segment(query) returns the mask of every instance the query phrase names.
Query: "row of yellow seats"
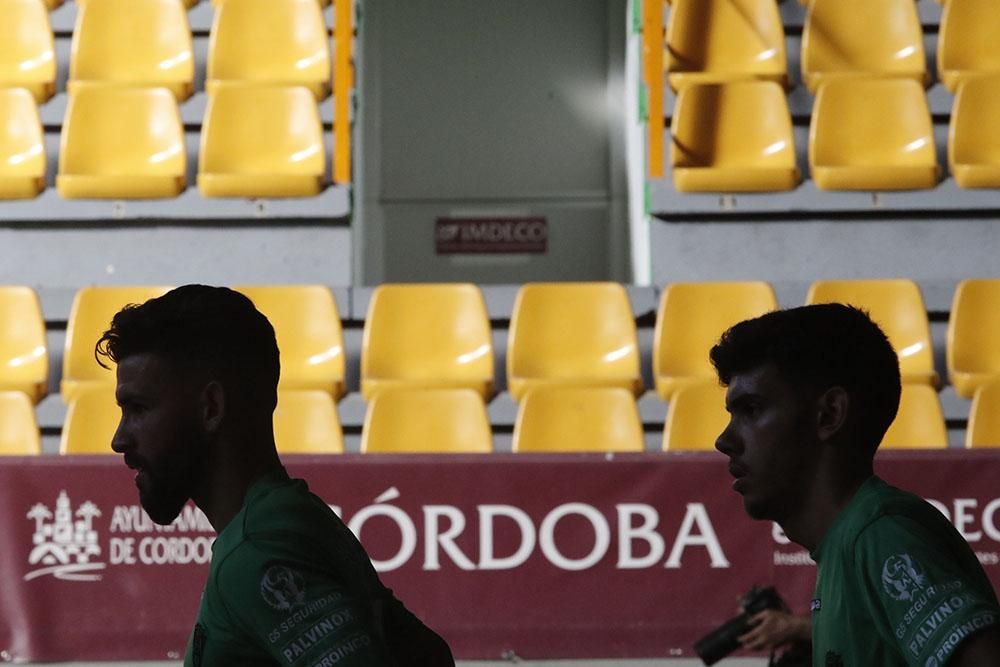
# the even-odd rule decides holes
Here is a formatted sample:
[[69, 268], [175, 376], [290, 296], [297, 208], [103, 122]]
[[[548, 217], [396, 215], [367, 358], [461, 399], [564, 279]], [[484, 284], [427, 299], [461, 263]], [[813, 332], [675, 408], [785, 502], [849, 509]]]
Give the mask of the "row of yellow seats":
[[[100, 0], [96, 2], [80, 2], [71, 47], [68, 90], [72, 94], [80, 84], [94, 82], [119, 85], [165, 87], [182, 102], [194, 92], [195, 60], [186, 9], [180, 0]], [[332, 89], [330, 36], [318, 0], [226, 0], [215, 12], [209, 40], [206, 87], [208, 93], [224, 81], [307, 87], [318, 100], [325, 99]], [[40, 104], [55, 94], [57, 67], [52, 28], [42, 0], [0, 0], [0, 86], [17, 86], [29, 89]]]
[[[775, 0], [674, 0], [667, 27], [665, 64], [672, 89], [679, 90], [689, 84], [747, 79], [767, 79], [788, 87], [785, 36]], [[926, 69], [922, 27], [914, 0], [811, 0], [802, 35], [801, 54], [802, 79], [810, 91], [815, 92], [825, 80], [859, 74], [909, 78], [925, 86], [931, 80]], [[962, 80], [986, 73], [1000, 73], [1000, 51], [995, 47], [1000, 34], [1000, 17], [995, 0], [957, 0], [946, 3], [941, 19], [937, 50], [937, 73], [949, 90], [955, 91]]]
[[[471, 388], [488, 401], [493, 395], [494, 357], [490, 324], [480, 289], [470, 284], [381, 285], [371, 295], [362, 343], [361, 390], [367, 399], [387, 388]], [[635, 321], [625, 288], [613, 283], [534, 283], [521, 286], [515, 304], [506, 354], [508, 387], [516, 401], [532, 388], [547, 385], [616, 385], [638, 395], [643, 392]], [[657, 392], [666, 400], [683, 384], [715, 377], [707, 353], [724, 329], [736, 322], [777, 308], [773, 288], [765, 282], [736, 283], [678, 283], [667, 285], [661, 296], [654, 335], [653, 370]], [[345, 364], [340, 317], [331, 291], [321, 286], [239, 286], [273, 322], [282, 354], [282, 389], [320, 389], [339, 399], [344, 393]], [[909, 280], [819, 281], [812, 286], [807, 302], [848, 302], [867, 309], [885, 330], [898, 354], [904, 382], [938, 386], [926, 310], [917, 284]], [[971, 398], [977, 388], [1000, 375], [1000, 279], [964, 280], [956, 289], [947, 339], [947, 364], [951, 381], [960, 396]], [[64, 352], [61, 392], [68, 402], [82, 385], [114, 383], [114, 375], [96, 364], [92, 347], [119, 308], [163, 294], [168, 287], [96, 287], [79, 290], [71, 311]], [[36, 402], [45, 394], [48, 369], [44, 326], [36, 295], [28, 288], [0, 289], [0, 389], [22, 390]]]
[[[530, 390], [519, 407], [512, 443], [513, 452], [641, 452], [645, 450], [643, 429], [633, 396], [622, 388], [547, 387]], [[370, 401], [362, 432], [361, 451], [365, 453], [487, 453], [493, 451], [491, 429], [481, 396], [469, 389], [414, 389], [383, 392]], [[275, 440], [281, 453], [339, 453], [344, 451], [342, 431], [331, 395], [315, 391], [281, 391], [274, 416]], [[725, 389], [712, 382], [687, 385], [671, 398], [662, 438], [664, 451], [710, 451], [729, 419], [724, 407]], [[111, 453], [110, 443], [120, 417], [111, 387], [90, 387], [70, 401], [59, 450], [64, 454]], [[935, 390], [925, 385], [904, 385], [898, 415], [881, 442], [884, 449], [948, 448], [948, 436]], [[0, 392], [0, 454], [29, 455], [41, 452], [31, 402], [20, 392]], [[966, 447], [1000, 447], [1000, 381], [979, 389], [971, 407], [966, 436]]]
[[[49, 12], [62, 6], [66, 0], [36, 0], [42, 3]], [[189, 9], [199, 4], [200, 0], [176, 0], [182, 3], [185, 8]], [[323, 7], [330, 5], [333, 0], [315, 0]], [[218, 5], [227, 0], [211, 0], [212, 5]], [[76, 0], [77, 5], [81, 5], [85, 4], [87, 0]]]
[[[174, 97], [164, 88], [127, 88], [90, 84], [78, 88], [70, 95], [62, 130], [56, 188], [63, 198], [106, 198], [119, 199], [176, 197], [187, 188], [185, 132]], [[197, 185], [204, 197], [301, 197], [319, 194], [324, 186], [327, 160], [322, 122], [314, 98], [306, 88], [223, 83], [210, 94], [201, 133]], [[35, 103], [23, 88], [0, 89], [0, 199], [33, 198], [46, 188], [46, 164], [44, 133]]]
[[[935, 187], [940, 177], [932, 119], [922, 87], [908, 79], [852, 79], [835, 79], [821, 85], [813, 110], [809, 135], [808, 158], [812, 179], [819, 188], [827, 190], [908, 190]], [[676, 99], [671, 128], [671, 162], [676, 190], [683, 192], [781, 191], [795, 188], [800, 180], [791, 120], [785, 94], [775, 82], [743, 81], [720, 84], [694, 84], [683, 89]], [[968, 79], [959, 85], [950, 121], [947, 164], [959, 188], [1000, 188], [1000, 128], [995, 121], [1000, 113], [1000, 75]]]

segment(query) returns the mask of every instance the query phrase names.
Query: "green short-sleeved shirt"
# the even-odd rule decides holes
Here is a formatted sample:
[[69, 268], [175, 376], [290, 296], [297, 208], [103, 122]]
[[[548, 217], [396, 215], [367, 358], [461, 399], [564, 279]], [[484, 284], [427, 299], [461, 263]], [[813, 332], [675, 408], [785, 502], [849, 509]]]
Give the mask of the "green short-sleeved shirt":
[[811, 555], [818, 565], [816, 592], [812, 604], [814, 665], [821, 667], [913, 666], [942, 667], [964, 639], [981, 629], [1000, 622], [1000, 609], [992, 586], [970, 547], [943, 515], [926, 501], [873, 477], [865, 482]]
[[[222, 531], [213, 545], [213, 557], [196, 624], [185, 656], [185, 667], [214, 667], [223, 665], [303, 667], [408, 665], [412, 657], [418, 664], [453, 665], [445, 644], [405, 608], [380, 581], [365, 551], [352, 533], [322, 500], [310, 493], [304, 480], [291, 480], [282, 469], [266, 475], [249, 489], [242, 509]], [[420, 655], [435, 657], [421, 661]]]

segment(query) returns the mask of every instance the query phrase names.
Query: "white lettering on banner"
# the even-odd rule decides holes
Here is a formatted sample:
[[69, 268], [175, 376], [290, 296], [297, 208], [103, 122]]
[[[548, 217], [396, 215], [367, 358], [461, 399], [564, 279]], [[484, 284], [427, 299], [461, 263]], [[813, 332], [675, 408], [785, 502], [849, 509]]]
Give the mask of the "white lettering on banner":
[[[585, 570], [595, 565], [604, 557], [610, 545], [611, 534], [607, 522], [602, 514], [594, 507], [581, 503], [568, 503], [558, 507], [547, 515], [539, 528], [539, 543], [542, 551], [549, 561], [561, 569], [572, 571]], [[572, 514], [583, 516], [592, 524], [595, 537], [594, 546], [588, 555], [579, 559], [572, 559], [564, 556], [556, 546], [554, 536], [556, 526], [561, 519]]]
[[200, 564], [206, 564], [211, 561], [213, 538], [202, 536], [193, 538], [189, 537], [146, 537], [141, 539], [138, 544], [139, 562], [145, 565], [165, 565], [172, 564], [183, 565], [195, 563]]
[[[464, 514], [456, 507], [444, 505], [432, 505], [423, 507], [425, 528], [425, 547], [424, 570], [441, 570], [438, 554], [438, 545], [442, 548], [459, 568], [463, 570], [474, 570], [475, 566], [454, 542], [455, 538], [463, 532], [466, 523]], [[450, 526], [446, 532], [440, 533], [438, 529], [438, 521], [439, 517], [447, 517], [450, 522]]]
[[777, 544], [784, 545], [791, 544], [791, 541], [786, 535], [781, 526], [777, 523], [772, 523], [772, 538]]
[[[974, 498], [953, 498], [951, 511], [944, 503], [934, 499], [928, 498], [926, 500], [943, 514], [956, 528], [965, 539], [971, 543], [981, 542], [984, 536], [995, 542], [1000, 542], [1000, 525], [998, 525], [998, 510], [1000, 510], [1000, 498], [993, 499], [984, 506], [977, 525], [975, 512], [980, 502]], [[977, 527], [982, 529], [972, 530]]]
[[[700, 503], [689, 503], [682, 525], [666, 563], [665, 568], [681, 568], [681, 557], [686, 547], [691, 546], [703, 546], [708, 549], [712, 568], [729, 568], [730, 564], [724, 554], [704, 505]], [[691, 532], [696, 524], [700, 532], [696, 535]]]
[[[659, 562], [665, 552], [665, 541], [655, 530], [659, 522], [659, 516], [655, 508], [644, 504], [620, 504], [616, 506], [618, 517], [619, 539], [618, 561], [616, 566], [620, 569], [639, 569], [652, 567]], [[633, 554], [633, 541], [637, 539], [643, 541], [648, 545], [648, 552], [646, 556], [637, 559]], [[632, 516], [640, 516], [643, 520], [642, 524], [636, 527], [632, 526]]]
[[393, 557], [385, 560], [370, 559], [376, 570], [381, 572], [395, 570], [405, 564], [412, 556], [416, 549], [417, 539], [417, 533], [415, 525], [406, 512], [398, 507], [386, 504], [390, 500], [398, 498], [400, 493], [393, 487], [374, 500], [376, 504], [365, 507], [354, 516], [348, 523], [349, 529], [361, 540], [362, 529], [365, 523], [372, 517], [383, 516], [392, 520], [397, 526], [401, 535], [401, 542], [399, 550]]
[[214, 533], [213, 527], [201, 510], [195, 506], [188, 504], [183, 507], [179, 515], [172, 523], [166, 526], [159, 525], [152, 521], [143, 509], [139, 505], [123, 506], [116, 506], [111, 513], [110, 532], [115, 533], [187, 532], [195, 532]]
[[[512, 569], [518, 567], [527, 561], [534, 549], [536, 542], [536, 536], [533, 523], [527, 513], [520, 509], [509, 505], [478, 505], [480, 541], [479, 564], [479, 570], [491, 570]], [[496, 557], [494, 546], [494, 517], [506, 517], [512, 519], [517, 524], [521, 537], [518, 549], [509, 557]]]

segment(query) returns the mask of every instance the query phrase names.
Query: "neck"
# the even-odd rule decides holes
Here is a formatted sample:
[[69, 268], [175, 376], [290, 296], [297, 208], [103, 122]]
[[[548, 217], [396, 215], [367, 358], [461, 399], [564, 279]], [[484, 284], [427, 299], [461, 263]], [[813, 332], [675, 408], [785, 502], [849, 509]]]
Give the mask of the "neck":
[[827, 533], [840, 513], [847, 507], [865, 481], [874, 474], [870, 462], [864, 466], [820, 465], [815, 476], [811, 480], [802, 502], [798, 504], [795, 512], [779, 522], [788, 538], [811, 551], [815, 550]]
[[202, 510], [217, 533], [221, 533], [243, 506], [248, 489], [265, 474], [283, 467], [276, 453], [272, 437], [269, 441], [251, 442], [245, 439], [232, 440], [222, 439], [215, 448], [214, 455], [206, 466], [206, 474], [192, 498], [197, 506]]

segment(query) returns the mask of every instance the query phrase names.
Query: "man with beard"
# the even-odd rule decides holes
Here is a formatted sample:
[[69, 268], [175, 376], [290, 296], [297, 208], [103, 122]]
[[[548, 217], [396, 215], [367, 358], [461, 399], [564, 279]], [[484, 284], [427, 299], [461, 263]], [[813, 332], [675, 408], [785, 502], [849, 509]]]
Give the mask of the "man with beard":
[[279, 355], [272, 326], [246, 296], [225, 288], [189, 285], [118, 312], [95, 348], [97, 356], [117, 363], [116, 399], [123, 413], [111, 446], [135, 472], [141, 504], [155, 523], [169, 525], [190, 498], [204, 512], [218, 534], [198, 617], [186, 654], [185, 665], [390, 666], [453, 666], [454, 662], [447, 644], [413, 615], [382, 585], [361, 544], [324, 502], [309, 491], [305, 481], [289, 479], [276, 453], [272, 424], [279, 374]]
[[901, 388], [898, 359], [882, 330], [861, 310], [839, 304], [824, 304], [774, 312], [736, 325], [726, 332], [710, 354], [721, 382], [727, 386], [726, 405], [731, 421], [717, 439], [716, 448], [729, 457], [734, 486], [751, 518], [777, 521], [790, 539], [809, 549], [818, 566], [815, 596], [811, 604], [814, 665], [827, 667], [912, 665], [922, 667], [1000, 665], [1000, 608], [990, 582], [970, 547], [940, 512], [919, 497], [888, 485], [873, 474], [873, 457], [898, 408]]

